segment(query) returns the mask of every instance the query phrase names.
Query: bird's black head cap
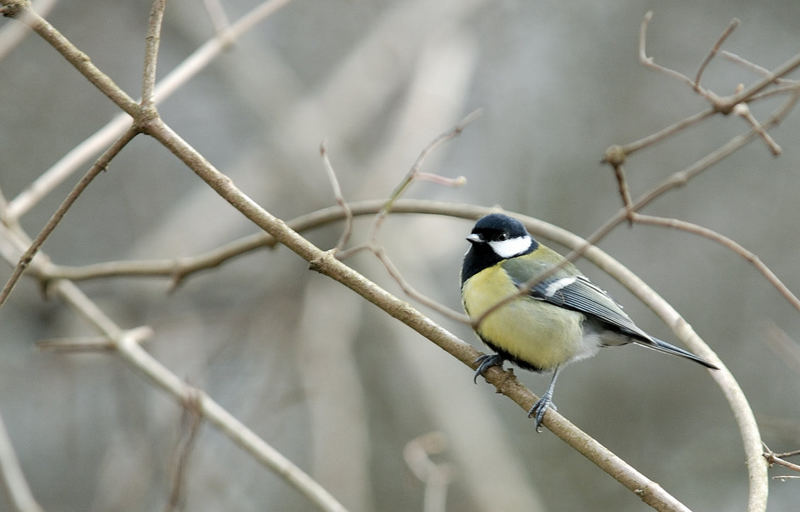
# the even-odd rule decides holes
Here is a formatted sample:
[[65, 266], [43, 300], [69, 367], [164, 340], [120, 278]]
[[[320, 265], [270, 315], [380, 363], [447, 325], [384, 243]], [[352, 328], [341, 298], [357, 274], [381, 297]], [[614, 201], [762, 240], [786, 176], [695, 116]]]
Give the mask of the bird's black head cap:
[[538, 243], [530, 236], [522, 223], [515, 219], [506, 215], [495, 213], [486, 216], [478, 220], [467, 238], [471, 245], [465, 256], [462, 268], [462, 283], [478, 272], [494, 265], [503, 260], [532, 252], [538, 247]]
[[497, 241], [520, 237], [529, 236], [527, 231], [523, 224], [518, 220], [503, 214], [495, 213], [483, 217], [477, 221], [471, 233], [481, 236], [484, 242]]

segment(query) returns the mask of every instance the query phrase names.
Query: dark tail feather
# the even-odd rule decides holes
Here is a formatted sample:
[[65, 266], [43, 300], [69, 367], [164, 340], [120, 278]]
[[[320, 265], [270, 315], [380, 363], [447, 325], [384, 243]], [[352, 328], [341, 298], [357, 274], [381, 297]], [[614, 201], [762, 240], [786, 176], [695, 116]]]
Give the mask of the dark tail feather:
[[637, 340], [634, 342], [640, 345], [663, 353], [674, 355], [689, 359], [710, 369], [718, 370], [719, 368], [715, 365], [688, 351], [673, 345], [654, 337], [650, 337], [650, 342]]

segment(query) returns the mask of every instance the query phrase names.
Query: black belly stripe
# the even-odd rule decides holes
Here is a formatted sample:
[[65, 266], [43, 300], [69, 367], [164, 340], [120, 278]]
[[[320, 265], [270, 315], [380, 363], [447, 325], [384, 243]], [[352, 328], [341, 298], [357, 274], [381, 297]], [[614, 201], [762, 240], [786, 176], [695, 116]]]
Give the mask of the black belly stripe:
[[546, 371], [540, 367], [538, 367], [518, 358], [512, 354], [481, 337], [481, 339], [486, 345], [505, 359], [522, 368], [531, 371], [539, 373]]

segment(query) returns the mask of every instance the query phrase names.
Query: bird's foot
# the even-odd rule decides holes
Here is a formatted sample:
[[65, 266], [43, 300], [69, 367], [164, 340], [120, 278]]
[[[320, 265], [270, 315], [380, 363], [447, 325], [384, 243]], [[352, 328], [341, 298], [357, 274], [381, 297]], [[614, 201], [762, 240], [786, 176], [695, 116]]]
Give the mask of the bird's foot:
[[483, 375], [488, 368], [492, 366], [498, 366], [502, 367], [505, 360], [500, 354], [484, 354], [475, 360], [475, 362], [478, 366], [474, 373], [474, 381], [477, 385], [477, 378]]
[[531, 408], [528, 413], [528, 418], [535, 417], [535, 427], [537, 432], [541, 432], [541, 425], [546, 411], [549, 407], [554, 411], [558, 409], [552, 401], [552, 393], [546, 392]]

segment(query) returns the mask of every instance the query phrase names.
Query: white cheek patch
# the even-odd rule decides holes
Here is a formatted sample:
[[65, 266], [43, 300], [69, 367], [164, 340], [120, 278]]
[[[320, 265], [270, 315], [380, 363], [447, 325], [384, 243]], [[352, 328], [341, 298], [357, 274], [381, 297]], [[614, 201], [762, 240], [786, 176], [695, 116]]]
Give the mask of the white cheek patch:
[[510, 258], [523, 253], [531, 246], [531, 238], [526, 235], [521, 237], [517, 237], [501, 241], [492, 241], [488, 242], [493, 251], [501, 258]]
[[569, 286], [574, 283], [577, 279], [577, 277], [573, 276], [559, 279], [549, 284], [546, 288], [544, 292], [546, 297], [551, 297], [557, 293], [560, 290]]

